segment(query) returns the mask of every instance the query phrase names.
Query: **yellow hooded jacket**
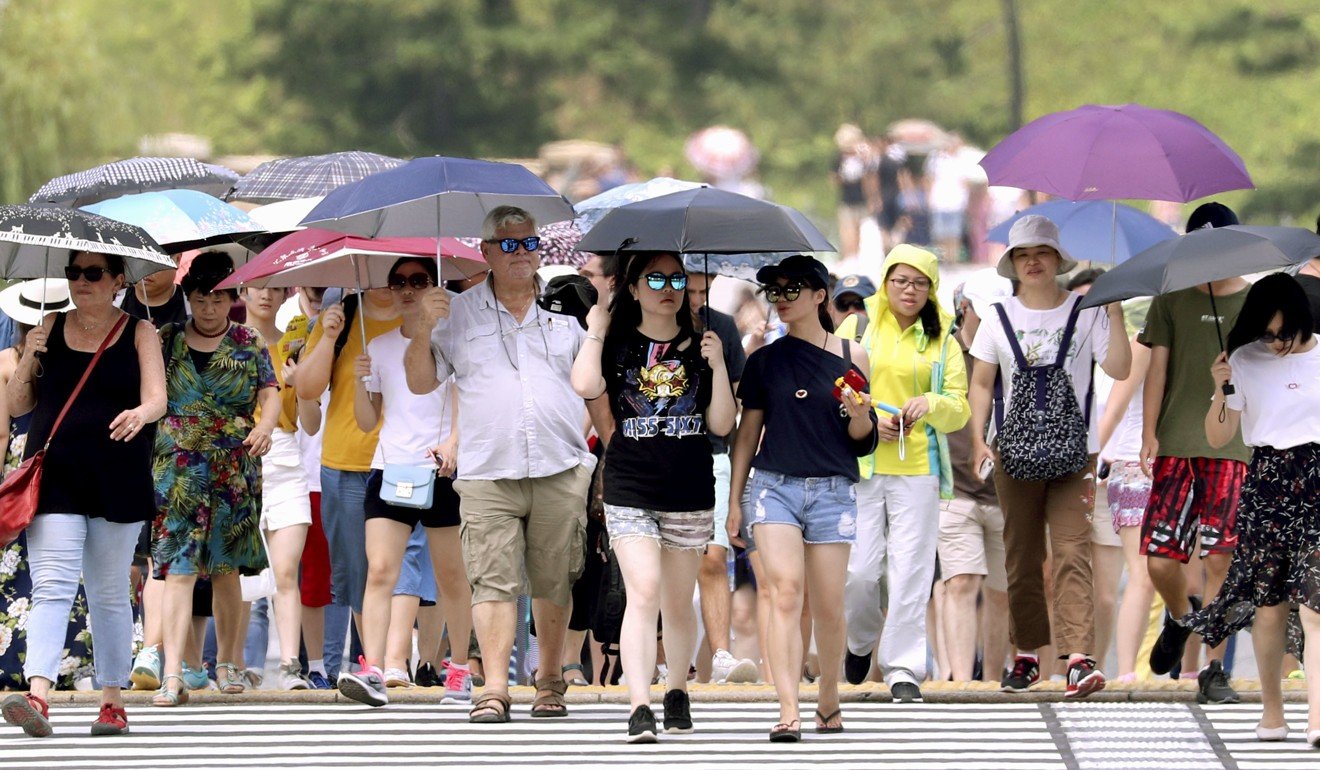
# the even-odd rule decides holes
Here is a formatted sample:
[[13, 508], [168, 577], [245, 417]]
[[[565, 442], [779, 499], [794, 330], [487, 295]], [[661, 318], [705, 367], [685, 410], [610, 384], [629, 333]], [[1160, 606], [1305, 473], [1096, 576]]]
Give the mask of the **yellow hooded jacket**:
[[[901, 409], [912, 396], [925, 395], [930, 407], [928, 414], [919, 420], [906, 440], [904, 459], [900, 459], [900, 442], [880, 442], [875, 453], [859, 460], [862, 479], [877, 475], [939, 475], [943, 497], [952, 496], [952, 475], [945, 435], [962, 429], [971, 415], [967, 397], [967, 374], [960, 347], [949, 337], [953, 319], [940, 305], [936, 294], [939, 286], [938, 261], [934, 253], [903, 243], [891, 250], [884, 263], [882, 273], [887, 278], [893, 266], [902, 263], [918, 270], [931, 280], [929, 301], [934, 303], [941, 319], [939, 339], [931, 340], [919, 320], [903, 330], [889, 309], [886, 284], [864, 302], [869, 320], [862, 341], [870, 359], [870, 390], [873, 400]], [[836, 333], [844, 338], [855, 336], [856, 317], [845, 320]], [[877, 416], [883, 420], [891, 419], [891, 414], [877, 407]]]

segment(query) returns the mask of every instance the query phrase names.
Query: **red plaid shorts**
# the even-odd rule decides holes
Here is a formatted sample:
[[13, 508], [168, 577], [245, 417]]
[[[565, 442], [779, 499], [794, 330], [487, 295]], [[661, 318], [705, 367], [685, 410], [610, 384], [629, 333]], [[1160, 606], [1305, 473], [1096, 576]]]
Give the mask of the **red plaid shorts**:
[[1182, 458], [1161, 456], [1156, 458], [1153, 468], [1153, 481], [1142, 529], [1142, 549], [1146, 555], [1175, 559], [1183, 563], [1189, 562], [1193, 546], [1199, 538], [1200, 556], [1232, 552], [1237, 545], [1236, 514], [1247, 465], [1235, 460], [1204, 458]]

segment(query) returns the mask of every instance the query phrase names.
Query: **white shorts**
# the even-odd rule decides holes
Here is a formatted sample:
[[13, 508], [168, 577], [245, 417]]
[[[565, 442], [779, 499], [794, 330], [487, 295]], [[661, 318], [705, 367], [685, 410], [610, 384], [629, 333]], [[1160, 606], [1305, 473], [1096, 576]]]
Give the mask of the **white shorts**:
[[297, 435], [277, 429], [273, 432], [271, 449], [262, 459], [262, 502], [261, 527], [268, 531], [274, 531], [296, 525], [310, 525], [312, 521], [309, 492]]

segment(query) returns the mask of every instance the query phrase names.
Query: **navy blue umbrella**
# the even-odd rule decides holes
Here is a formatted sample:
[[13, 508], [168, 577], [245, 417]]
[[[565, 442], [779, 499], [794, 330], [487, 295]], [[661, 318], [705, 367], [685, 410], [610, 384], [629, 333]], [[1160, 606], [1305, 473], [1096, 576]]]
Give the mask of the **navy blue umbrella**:
[[518, 164], [436, 156], [413, 159], [402, 166], [375, 174], [333, 190], [299, 224], [368, 237], [399, 237], [480, 236], [483, 220], [492, 209], [506, 204], [527, 210], [539, 225], [572, 219], [574, 214], [571, 203], [528, 169]]

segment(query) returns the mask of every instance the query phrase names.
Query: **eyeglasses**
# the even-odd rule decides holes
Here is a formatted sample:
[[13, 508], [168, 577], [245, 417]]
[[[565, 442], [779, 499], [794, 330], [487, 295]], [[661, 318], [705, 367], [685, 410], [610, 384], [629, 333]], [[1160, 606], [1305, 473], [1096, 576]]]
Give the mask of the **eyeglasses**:
[[84, 277], [88, 282], [93, 283], [99, 282], [108, 272], [108, 269], [100, 266], [83, 267], [79, 266], [66, 266], [64, 271], [67, 280], [72, 282]]
[[899, 277], [889, 278], [889, 283], [900, 292], [904, 291], [910, 287], [919, 293], [925, 292], [929, 290], [931, 286], [931, 282], [927, 279], [920, 278], [916, 279], [910, 279]]
[[408, 287], [418, 290], [423, 290], [433, 285], [430, 276], [425, 273], [416, 273], [406, 276], [399, 274], [390, 275], [388, 279], [388, 288], [395, 291], [401, 291]]
[[1267, 331], [1260, 335], [1259, 340], [1267, 344], [1278, 342], [1286, 344], [1292, 343], [1295, 338], [1295, 333], [1283, 334], [1276, 334]]
[[654, 272], [644, 276], [647, 286], [654, 291], [660, 291], [664, 289], [667, 283], [674, 291], [682, 291], [687, 287], [688, 276], [684, 273], [674, 273], [668, 276], [658, 272]]
[[515, 253], [520, 245], [525, 249], [530, 252], [538, 250], [541, 239], [537, 236], [530, 236], [522, 239], [513, 238], [495, 239], [485, 239], [486, 243], [498, 244], [502, 252], [509, 254]]
[[781, 297], [789, 302], [796, 301], [799, 297], [803, 287], [796, 284], [786, 286], [770, 285], [763, 286], [761, 290], [767, 299], [772, 303], [780, 301]]

